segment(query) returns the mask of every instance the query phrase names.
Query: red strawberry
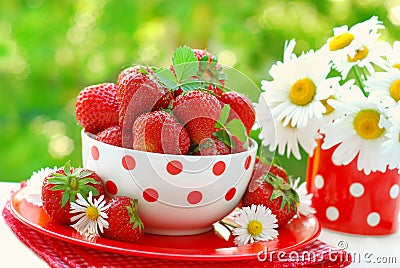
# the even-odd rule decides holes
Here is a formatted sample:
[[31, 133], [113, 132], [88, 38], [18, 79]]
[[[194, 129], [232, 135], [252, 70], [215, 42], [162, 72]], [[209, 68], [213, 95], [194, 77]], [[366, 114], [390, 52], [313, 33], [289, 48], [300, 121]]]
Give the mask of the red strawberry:
[[280, 166], [272, 164], [267, 164], [261, 161], [259, 157], [257, 157], [255, 163], [252, 178], [256, 179], [260, 177], [264, 174], [268, 172], [270, 172], [276, 176], [279, 177], [283, 178], [287, 183], [288, 181], [287, 171]]
[[126, 147], [131, 148], [132, 143], [131, 136], [131, 132], [132, 126], [137, 117], [145, 113], [163, 108], [167, 108], [172, 100], [172, 93], [154, 79], [151, 74], [142, 68], [137, 67], [140, 71], [127, 74], [122, 80], [118, 86], [119, 95], [121, 99], [121, 103], [119, 111], [119, 124], [123, 129], [123, 146]]
[[187, 130], [191, 139], [194, 143], [199, 144], [204, 139], [210, 138], [214, 131], [214, 127], [221, 114], [221, 107], [217, 98], [210, 94], [195, 90], [197, 91], [191, 91], [185, 94], [178, 96], [175, 100], [173, 107], [174, 108], [173, 113], [184, 126]]
[[245, 127], [248, 135], [249, 134], [254, 124], [255, 120], [255, 111], [253, 106], [250, 100], [244, 95], [233, 91], [229, 91], [222, 94], [219, 98], [219, 100], [226, 104], [229, 104], [231, 109], [227, 122], [228, 122], [235, 118], [240, 119], [243, 123]]
[[204, 139], [200, 142], [199, 147], [199, 151], [195, 154], [198, 155], [223, 155], [230, 154], [231, 152], [231, 148], [226, 144], [213, 136], [213, 137], [206, 139]]
[[120, 147], [122, 147], [122, 131], [121, 127], [117, 125], [118, 126], [113, 126], [106, 129], [100, 132], [96, 135], [96, 140], [112, 145]]
[[78, 193], [85, 197], [92, 191], [93, 196], [104, 195], [104, 186], [101, 178], [94, 172], [86, 169], [70, 167], [70, 163], [68, 161], [63, 168], [58, 169], [55, 173], [51, 174], [45, 178], [42, 187], [42, 197], [43, 207], [45, 211], [52, 219], [54, 221], [61, 224], [67, 225], [71, 224], [70, 201], [75, 202]]
[[[271, 209], [272, 213], [277, 217], [279, 227], [284, 225], [293, 218], [297, 211], [297, 204], [299, 201], [299, 197], [295, 190], [291, 188], [290, 184], [280, 177], [275, 176], [272, 172], [268, 172], [252, 181], [245, 193], [242, 200], [242, 206], [249, 206], [253, 204], [261, 204]], [[251, 190], [251, 184], [258, 185], [255, 189]]]
[[133, 149], [150, 152], [172, 154], [187, 154], [190, 146], [190, 138], [185, 128], [169, 113], [162, 111], [154, 111], [139, 116], [134, 123], [132, 128], [133, 140]]
[[104, 233], [100, 234], [104, 237], [111, 239], [125, 242], [134, 243], [140, 239], [143, 234], [144, 226], [138, 214], [138, 204], [136, 199], [132, 199], [128, 197], [124, 196], [116, 196], [110, 199], [106, 202], [111, 205], [107, 211], [109, 227], [104, 229]]
[[118, 116], [119, 102], [117, 99], [117, 95], [118, 89], [116, 85], [112, 83], [104, 83], [102, 84], [94, 85], [84, 88], [78, 95], [75, 110], [77, 121], [88, 132], [95, 134], [111, 126], [118, 124]]

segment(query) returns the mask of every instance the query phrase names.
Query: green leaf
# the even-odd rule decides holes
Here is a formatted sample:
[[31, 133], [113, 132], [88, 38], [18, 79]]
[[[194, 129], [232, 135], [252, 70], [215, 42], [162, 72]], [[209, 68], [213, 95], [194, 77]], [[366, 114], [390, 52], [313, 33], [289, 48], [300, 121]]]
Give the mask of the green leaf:
[[172, 60], [177, 79], [178, 82], [182, 81], [193, 76], [197, 74], [198, 68], [198, 64], [197, 59], [194, 53], [190, 47], [184, 46], [176, 49], [173, 55], [173, 56]]
[[62, 178], [49, 178], [48, 181], [50, 184], [62, 184], [66, 185], [68, 184], [68, 180], [64, 177], [64, 179]]
[[214, 136], [218, 139], [223, 142], [227, 145], [232, 148], [234, 148], [234, 143], [233, 145], [232, 140], [229, 135], [225, 129], [221, 129], [213, 133], [213, 137]]
[[70, 161], [67, 161], [65, 165], [64, 166], [64, 172], [67, 176], [71, 176], [71, 165]]
[[169, 69], [165, 68], [160, 70], [155, 74], [156, 79], [157, 79], [167, 87], [168, 89], [173, 90], [177, 89], [178, 87], [177, 83], [176, 82], [176, 78], [172, 71]]
[[185, 92], [187, 92], [203, 88], [204, 86], [202, 82], [197, 80], [189, 80], [179, 85], [181, 89]]
[[246, 131], [246, 129], [243, 124], [240, 120], [235, 118], [236, 119], [233, 119], [229, 122], [225, 126], [227, 130], [228, 131], [233, 135], [237, 137], [241, 142], [246, 142], [247, 138]]
[[79, 180], [78, 183], [80, 185], [85, 185], [89, 183], [95, 184], [99, 184], [100, 183], [96, 181], [92, 178], [88, 177], [89, 178], [84, 178]]
[[81, 171], [79, 174], [79, 178], [84, 178], [89, 176], [93, 174], [95, 172], [88, 170], [83, 170], [85, 171]]
[[64, 207], [66, 205], [70, 198], [70, 193], [69, 188], [65, 190], [62, 196], [61, 202], [61, 206]]
[[217, 122], [216, 123], [215, 128], [220, 128], [224, 126], [225, 125], [230, 113], [230, 105], [226, 104], [226, 106], [225, 104], [221, 110], [221, 114]]
[[62, 184], [61, 185], [57, 185], [51, 188], [52, 191], [61, 190], [65, 191], [66, 190], [70, 188], [66, 185]]

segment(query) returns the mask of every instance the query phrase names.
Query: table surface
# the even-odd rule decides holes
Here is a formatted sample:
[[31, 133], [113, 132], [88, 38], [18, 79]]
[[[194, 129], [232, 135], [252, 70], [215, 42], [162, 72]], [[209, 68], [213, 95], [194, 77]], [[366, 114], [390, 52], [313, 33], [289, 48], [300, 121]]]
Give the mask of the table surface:
[[[348, 252], [352, 254], [354, 262], [349, 267], [400, 267], [400, 232], [389, 236], [372, 237], [351, 235], [330, 231], [323, 228], [319, 239], [333, 246], [346, 247]], [[0, 258], [1, 267], [49, 267], [46, 263], [19, 240], [5, 223], [3, 217], [0, 220]], [[1, 211], [10, 195], [10, 190], [17, 190], [20, 184], [14, 183], [0, 182], [0, 206]]]

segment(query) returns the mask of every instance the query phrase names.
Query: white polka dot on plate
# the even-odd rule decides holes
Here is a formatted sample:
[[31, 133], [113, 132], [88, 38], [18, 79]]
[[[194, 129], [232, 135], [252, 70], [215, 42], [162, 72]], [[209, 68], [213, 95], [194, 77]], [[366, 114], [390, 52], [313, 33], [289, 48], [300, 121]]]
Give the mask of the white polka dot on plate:
[[324, 185], [324, 178], [320, 175], [319, 174], [315, 176], [315, 178], [314, 183], [316, 188], [318, 189], [322, 189]]
[[373, 212], [369, 214], [367, 218], [367, 222], [369, 226], [374, 227], [378, 225], [380, 221], [380, 216], [377, 212]]
[[399, 193], [399, 185], [395, 184], [390, 188], [390, 196], [392, 199], [396, 199], [398, 197]]
[[365, 190], [363, 185], [360, 183], [353, 183], [353, 185], [352, 183], [350, 187], [349, 191], [350, 189], [350, 194], [354, 197], [361, 197], [364, 193]]
[[332, 221], [336, 221], [339, 217], [339, 211], [336, 207], [332, 206], [331, 206], [327, 208], [326, 212], [326, 216], [328, 220]]

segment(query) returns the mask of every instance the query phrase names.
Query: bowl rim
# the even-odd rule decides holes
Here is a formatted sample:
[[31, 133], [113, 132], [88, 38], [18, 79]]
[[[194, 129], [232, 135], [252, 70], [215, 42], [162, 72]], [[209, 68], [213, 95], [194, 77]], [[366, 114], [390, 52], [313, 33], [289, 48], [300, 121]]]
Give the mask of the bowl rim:
[[245, 155], [249, 154], [249, 152], [256, 151], [256, 155], [257, 153], [258, 147], [258, 143], [253, 139], [249, 137], [250, 144], [249, 148], [245, 151], [237, 153], [222, 155], [210, 155], [206, 156], [200, 155], [192, 155], [184, 154], [186, 155], [178, 154], [168, 154], [158, 153], [143, 151], [121, 147], [105, 143], [101, 141], [96, 140], [95, 137], [96, 135], [85, 131], [83, 128], [81, 131], [81, 137], [85, 136], [90, 139], [98, 143], [102, 144], [102, 146], [104, 146], [116, 149], [121, 150], [130, 154], [138, 154], [159, 155], [175, 157], [182, 157], [201, 158], [205, 159], [208, 158], [212, 158], [219, 157], [223, 158], [225, 157], [229, 157]]

